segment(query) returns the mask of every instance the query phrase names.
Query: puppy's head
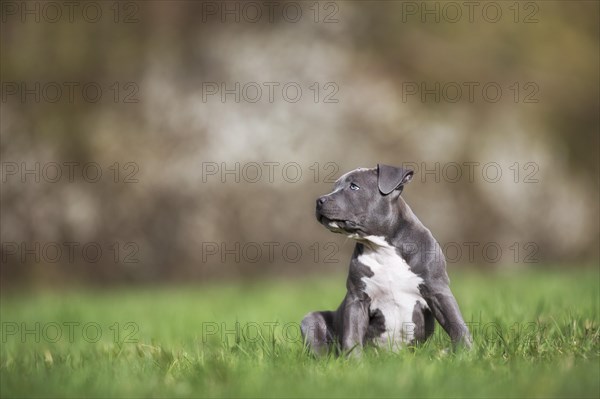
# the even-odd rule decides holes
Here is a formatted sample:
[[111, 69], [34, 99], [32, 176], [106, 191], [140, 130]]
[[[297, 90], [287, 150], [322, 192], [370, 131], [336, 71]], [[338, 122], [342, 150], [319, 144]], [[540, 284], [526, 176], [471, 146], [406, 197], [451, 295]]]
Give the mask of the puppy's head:
[[397, 211], [397, 200], [404, 187], [411, 179], [414, 171], [403, 168], [384, 165], [379, 164], [377, 168], [360, 168], [345, 174], [336, 181], [332, 192], [318, 198], [316, 205], [316, 214], [317, 220], [331, 231], [346, 234], [354, 238], [358, 238], [373, 235], [386, 236], [389, 232]]

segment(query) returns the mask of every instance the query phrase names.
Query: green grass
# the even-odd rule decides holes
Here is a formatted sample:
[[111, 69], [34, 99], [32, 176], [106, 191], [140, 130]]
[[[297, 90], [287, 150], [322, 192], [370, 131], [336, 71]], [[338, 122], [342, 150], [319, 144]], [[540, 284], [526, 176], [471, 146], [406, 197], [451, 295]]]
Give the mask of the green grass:
[[[296, 281], [265, 281], [253, 283], [222, 283], [192, 287], [148, 288], [4, 295], [1, 302], [2, 342], [0, 353], [0, 396], [6, 397], [383, 397], [599, 397], [600, 391], [599, 270], [570, 269], [506, 274], [485, 275], [469, 272], [451, 273], [453, 289], [467, 321], [479, 324], [472, 327], [476, 345], [471, 352], [447, 353], [448, 341], [438, 325], [435, 338], [424, 345], [395, 354], [369, 349], [361, 359], [329, 358], [315, 359], [305, 353], [297, 335], [297, 322], [310, 310], [331, 309], [338, 305], [344, 293], [344, 276]], [[70, 338], [67, 322], [79, 322]], [[102, 328], [98, 342], [91, 342], [98, 331], [94, 326]], [[236, 320], [242, 328], [238, 336], [234, 331]], [[62, 338], [56, 339], [57, 325], [61, 326]], [[34, 331], [22, 337], [23, 327]], [[86, 323], [90, 323], [85, 335], [81, 327]]]

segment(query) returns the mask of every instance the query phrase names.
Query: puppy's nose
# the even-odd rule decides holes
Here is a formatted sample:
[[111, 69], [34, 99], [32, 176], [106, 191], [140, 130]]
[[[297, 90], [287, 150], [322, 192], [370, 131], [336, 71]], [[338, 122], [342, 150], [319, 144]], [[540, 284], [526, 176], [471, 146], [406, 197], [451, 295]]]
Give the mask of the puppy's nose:
[[319, 197], [316, 202], [317, 202], [317, 208], [321, 208], [323, 204], [327, 201], [327, 197], [325, 196], [321, 196], [323, 197]]

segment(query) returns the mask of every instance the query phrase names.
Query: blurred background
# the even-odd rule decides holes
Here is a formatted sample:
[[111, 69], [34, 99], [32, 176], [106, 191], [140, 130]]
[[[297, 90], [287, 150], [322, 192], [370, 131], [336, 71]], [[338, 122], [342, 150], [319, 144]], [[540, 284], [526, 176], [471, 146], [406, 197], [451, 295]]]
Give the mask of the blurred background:
[[325, 230], [314, 218], [314, 199], [329, 191], [336, 178], [357, 167], [376, 167], [377, 162], [414, 168], [415, 180], [404, 190], [404, 198], [444, 248], [450, 267], [471, 267], [490, 270], [530, 267], [597, 265], [599, 257], [599, 54], [599, 3], [586, 1], [502, 2], [302, 2], [149, 2], [81, 2], [74, 6], [50, 2], [2, 2], [1, 43], [1, 288], [62, 286], [83, 283], [98, 284], [161, 283], [304, 276], [310, 273], [340, 273], [346, 269], [354, 242]]

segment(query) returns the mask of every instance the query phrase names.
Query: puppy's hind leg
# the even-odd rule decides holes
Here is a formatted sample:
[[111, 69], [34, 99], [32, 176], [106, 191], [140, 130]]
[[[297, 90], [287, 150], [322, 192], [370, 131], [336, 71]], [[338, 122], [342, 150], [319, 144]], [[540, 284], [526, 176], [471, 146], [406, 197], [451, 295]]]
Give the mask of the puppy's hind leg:
[[308, 314], [304, 317], [301, 323], [301, 330], [304, 341], [314, 354], [319, 355], [325, 355], [336, 348], [336, 340], [333, 328], [333, 324], [334, 312], [330, 311], [316, 311]]

